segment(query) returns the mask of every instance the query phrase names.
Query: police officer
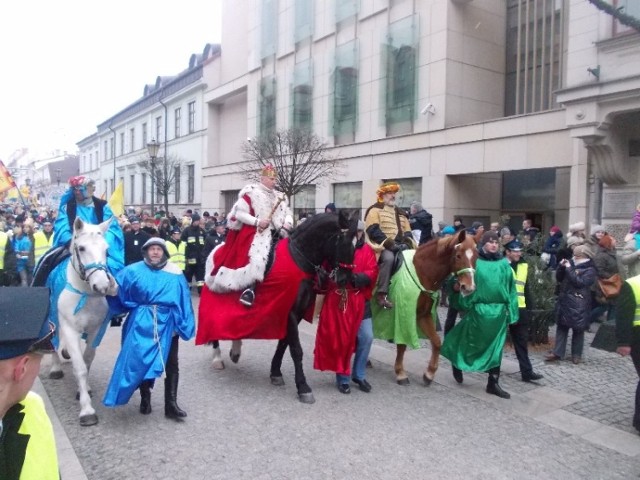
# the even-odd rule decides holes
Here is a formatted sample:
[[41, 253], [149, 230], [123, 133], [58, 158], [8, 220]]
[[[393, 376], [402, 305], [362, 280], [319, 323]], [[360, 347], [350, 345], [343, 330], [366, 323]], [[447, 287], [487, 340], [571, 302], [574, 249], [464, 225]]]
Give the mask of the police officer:
[[205, 246], [202, 253], [202, 260], [206, 266], [206, 261], [211, 252], [219, 245], [225, 241], [226, 237], [226, 227], [224, 221], [216, 221], [215, 224], [215, 228], [207, 234], [205, 241]]
[[130, 218], [131, 230], [125, 233], [125, 265], [129, 265], [136, 262], [143, 260], [142, 247], [151, 237], [148, 233], [142, 230], [140, 220], [137, 216]]
[[528, 342], [530, 310], [533, 303], [529, 286], [527, 282], [528, 272], [528, 265], [522, 258], [522, 252], [523, 244], [517, 240], [513, 240], [505, 245], [505, 255], [513, 270], [516, 284], [516, 290], [518, 298], [519, 320], [515, 323], [509, 325], [510, 334], [518, 361], [520, 368], [521, 377], [524, 382], [529, 382], [539, 380], [543, 378], [541, 374], [534, 372], [528, 354]]
[[181, 231], [178, 226], [174, 226], [171, 230], [170, 238], [166, 242], [166, 247], [169, 254], [169, 260], [177, 265], [183, 273], [186, 265], [185, 258], [186, 243], [181, 240]]
[[[616, 310], [616, 333], [618, 345], [617, 351], [620, 355], [625, 356], [630, 354], [634, 365], [640, 379], [640, 275], [628, 279], [623, 284], [617, 301]], [[639, 381], [636, 390], [634, 415], [632, 425], [640, 433], [640, 380]]]
[[200, 226], [200, 214], [194, 213], [191, 217], [192, 222], [190, 226], [185, 229], [182, 234], [181, 240], [186, 243], [185, 253], [186, 265], [184, 272], [188, 284], [190, 284], [193, 277], [195, 276], [198, 293], [200, 293], [204, 283], [205, 264], [202, 259], [202, 253], [205, 243], [205, 232]]
[[41, 480], [59, 480], [59, 473], [56, 446], [51, 422], [45, 410], [42, 398], [30, 390], [39, 371], [41, 360], [44, 353], [52, 353], [54, 349], [51, 340], [54, 333], [53, 324], [48, 322], [49, 288], [36, 287], [28, 289], [0, 288], [0, 374], [0, 479]]

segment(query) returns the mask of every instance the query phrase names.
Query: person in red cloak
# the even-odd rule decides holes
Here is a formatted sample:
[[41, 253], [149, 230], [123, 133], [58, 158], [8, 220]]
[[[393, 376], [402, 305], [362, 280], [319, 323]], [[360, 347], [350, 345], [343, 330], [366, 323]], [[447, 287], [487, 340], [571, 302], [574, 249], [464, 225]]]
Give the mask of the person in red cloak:
[[227, 221], [228, 232], [226, 241], [213, 252], [213, 263], [209, 276], [207, 284], [211, 290], [217, 293], [226, 293], [236, 291], [242, 291], [239, 301], [247, 307], [251, 307], [255, 299], [255, 284], [263, 281], [274, 234], [278, 235], [282, 229], [289, 230], [293, 223], [292, 217], [285, 194], [275, 190], [277, 173], [273, 166], [268, 164], [261, 170], [260, 183], [247, 185], [239, 193], [238, 199], [229, 213]]
[[[365, 392], [371, 392], [371, 386], [365, 378], [367, 361], [373, 339], [370, 302], [372, 291], [378, 277], [378, 265], [374, 251], [365, 241], [364, 235], [365, 225], [363, 221], [359, 221], [354, 259], [352, 286], [342, 289], [331, 281], [320, 313], [314, 353], [314, 368], [318, 370], [336, 372], [337, 389], [344, 394], [350, 394], [349, 377]], [[355, 351], [352, 374], [351, 370], [351, 357]]]

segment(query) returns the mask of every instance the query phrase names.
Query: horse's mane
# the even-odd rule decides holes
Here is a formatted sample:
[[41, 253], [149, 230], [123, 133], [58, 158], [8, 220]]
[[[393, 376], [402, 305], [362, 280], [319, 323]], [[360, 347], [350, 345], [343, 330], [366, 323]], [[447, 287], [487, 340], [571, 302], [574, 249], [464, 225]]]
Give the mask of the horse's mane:
[[319, 235], [325, 237], [327, 233], [339, 230], [339, 220], [338, 215], [331, 213], [320, 213], [309, 218], [295, 228], [291, 234], [290, 238], [297, 243], [306, 242], [308, 239]]

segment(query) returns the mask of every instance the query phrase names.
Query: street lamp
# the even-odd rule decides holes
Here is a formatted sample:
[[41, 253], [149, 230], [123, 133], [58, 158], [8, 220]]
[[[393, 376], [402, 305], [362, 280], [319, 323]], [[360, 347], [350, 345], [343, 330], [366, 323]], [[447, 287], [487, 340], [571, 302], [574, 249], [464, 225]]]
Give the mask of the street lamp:
[[150, 157], [151, 169], [151, 215], [154, 215], [154, 207], [155, 171], [155, 160], [159, 151], [160, 145], [155, 139], [152, 139], [147, 145], [148, 152]]

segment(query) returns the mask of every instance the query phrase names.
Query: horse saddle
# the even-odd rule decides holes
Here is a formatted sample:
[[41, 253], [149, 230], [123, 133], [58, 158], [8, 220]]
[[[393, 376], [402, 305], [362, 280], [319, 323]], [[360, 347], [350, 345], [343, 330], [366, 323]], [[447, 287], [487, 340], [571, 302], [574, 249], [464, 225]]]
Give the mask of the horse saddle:
[[70, 252], [67, 246], [59, 246], [51, 249], [45, 253], [38, 263], [35, 270], [31, 286], [45, 286], [49, 275], [55, 267], [70, 256]]
[[394, 258], [391, 271], [391, 275], [395, 274], [398, 270], [399, 271], [402, 266], [404, 262], [404, 257], [401, 253], [403, 252], [399, 251], [394, 253]]

